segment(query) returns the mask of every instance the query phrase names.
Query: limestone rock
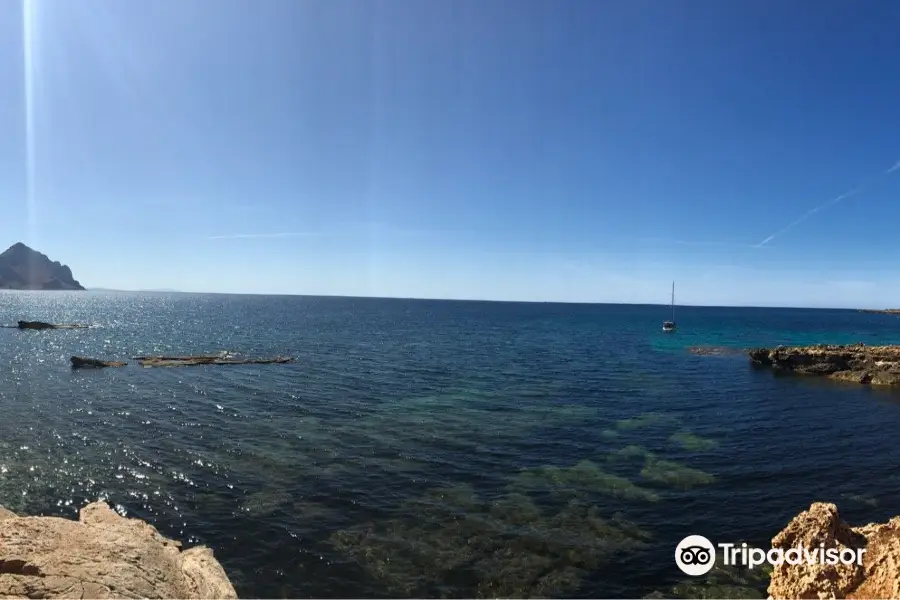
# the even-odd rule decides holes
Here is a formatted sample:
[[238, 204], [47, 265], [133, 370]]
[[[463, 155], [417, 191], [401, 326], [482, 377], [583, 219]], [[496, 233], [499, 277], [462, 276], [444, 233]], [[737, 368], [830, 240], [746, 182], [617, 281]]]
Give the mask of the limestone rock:
[[79, 521], [53, 517], [18, 517], [7, 511], [0, 511], [0, 597], [49, 598], [238, 598], [227, 576], [209, 548], [197, 547], [181, 552], [180, 543], [162, 537], [152, 525], [140, 520], [121, 517], [105, 503], [96, 502], [81, 508]]
[[817, 598], [900, 598], [900, 517], [895, 517], [887, 523], [853, 527], [841, 520], [835, 504], [813, 503], [810, 508], [793, 519], [772, 541], [772, 547], [786, 549], [799, 545], [813, 551], [823, 543], [825, 548], [854, 549], [865, 548], [862, 565], [822, 564], [778, 565], [773, 570], [768, 592], [772, 599]]
[[127, 363], [120, 361], [106, 361], [90, 358], [76, 356], [72, 356], [70, 359], [72, 369], [85, 368], [121, 367], [127, 365]]
[[154, 357], [148, 356], [134, 357], [143, 367], [164, 367], [210, 365], [233, 365], [256, 364], [282, 364], [294, 362], [294, 358], [289, 357], [259, 358], [237, 358], [218, 355], [198, 355], [194, 356], [162, 356]]
[[22, 329], [32, 329], [36, 330], [53, 329], [74, 329], [87, 328], [87, 325], [73, 324], [55, 324], [39, 321], [23, 321], [21, 320], [17, 322], [17, 328]]
[[833, 379], [882, 386], [900, 385], [900, 346], [893, 345], [879, 346], [867, 346], [861, 343], [846, 345], [821, 345], [753, 349], [749, 351], [750, 360], [756, 365], [801, 374], [828, 376]]

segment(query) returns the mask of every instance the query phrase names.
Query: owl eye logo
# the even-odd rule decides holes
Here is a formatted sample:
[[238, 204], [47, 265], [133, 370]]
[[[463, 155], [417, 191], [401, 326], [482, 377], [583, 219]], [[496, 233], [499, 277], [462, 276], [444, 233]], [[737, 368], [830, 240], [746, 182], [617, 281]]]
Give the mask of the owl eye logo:
[[693, 576], [703, 575], [711, 570], [715, 563], [716, 556], [714, 546], [708, 539], [702, 536], [693, 535], [685, 538], [677, 545], [675, 552], [675, 561], [680, 570], [686, 574]]
[[681, 550], [681, 561], [688, 565], [705, 565], [711, 559], [711, 553], [709, 549], [702, 546], [691, 546]]

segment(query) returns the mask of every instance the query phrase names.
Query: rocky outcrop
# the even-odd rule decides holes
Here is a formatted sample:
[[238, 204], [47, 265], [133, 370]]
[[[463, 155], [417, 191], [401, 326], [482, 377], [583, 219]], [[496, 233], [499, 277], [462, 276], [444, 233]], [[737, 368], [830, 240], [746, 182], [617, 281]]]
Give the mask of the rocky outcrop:
[[859, 312], [870, 313], [885, 314], [900, 315], [900, 309], [860, 309], [862, 310]]
[[76, 356], [72, 356], [70, 359], [72, 369], [87, 368], [120, 367], [128, 365], [127, 363], [122, 361], [106, 361], [90, 358]]
[[808, 564], [790, 565], [785, 563], [774, 567], [768, 591], [772, 599], [817, 598], [900, 598], [900, 517], [894, 517], [888, 523], [851, 527], [841, 519], [835, 504], [813, 503], [810, 508], [793, 519], [772, 541], [772, 547], [786, 550], [799, 545], [811, 551], [821, 547], [845, 550], [866, 549], [862, 555], [862, 565], [850, 564]]
[[52, 261], [45, 255], [30, 248], [19, 241], [0, 255], [0, 289], [31, 290], [86, 290], [74, 277], [70, 268], [56, 261]]
[[821, 345], [790, 347], [758, 348], [749, 351], [750, 360], [757, 365], [803, 374], [826, 376], [838, 380], [856, 383], [888, 386], [900, 385], [900, 346], [867, 346], [861, 343], [847, 345]]
[[20, 321], [16, 322], [19, 329], [32, 329], [36, 330], [51, 329], [72, 329], [87, 328], [87, 325], [73, 324], [55, 324], [38, 321]]
[[0, 507], [0, 597], [37, 598], [237, 598], [234, 588], [210, 549], [205, 547], [195, 547], [182, 552], [179, 543], [161, 536], [154, 527], [140, 520], [120, 517], [106, 503], [96, 502], [81, 508], [79, 521], [50, 517], [19, 517]]
[[294, 358], [286, 357], [262, 358], [237, 358], [220, 355], [197, 355], [193, 356], [148, 356], [132, 357], [144, 367], [163, 367], [209, 365], [230, 365], [253, 364], [281, 364], [293, 362]]

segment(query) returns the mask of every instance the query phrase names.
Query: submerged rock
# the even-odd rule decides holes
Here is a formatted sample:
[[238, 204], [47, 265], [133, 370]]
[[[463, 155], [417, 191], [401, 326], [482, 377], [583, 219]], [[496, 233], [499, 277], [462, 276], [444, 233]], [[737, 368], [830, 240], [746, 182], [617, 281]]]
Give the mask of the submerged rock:
[[867, 346], [861, 343], [846, 345], [821, 345], [768, 348], [758, 348], [749, 351], [749, 358], [753, 364], [796, 373], [827, 376], [832, 379], [856, 383], [889, 386], [900, 385], [900, 346], [893, 345], [877, 346]]
[[181, 552], [179, 543], [161, 536], [154, 527], [143, 521], [121, 517], [103, 502], [96, 502], [81, 508], [79, 521], [53, 517], [20, 517], [0, 508], [0, 597], [43, 598], [65, 597], [88, 598], [237, 598], [236, 592], [223, 569], [209, 548], [200, 546]]
[[48, 329], [68, 329], [87, 328], [87, 325], [75, 324], [55, 324], [38, 321], [23, 321], [21, 320], [17, 322], [17, 328], [22, 329], [33, 329], [37, 330]]
[[895, 517], [886, 523], [852, 527], [842, 520], [835, 505], [828, 503], [813, 503], [810, 508], [794, 518], [772, 541], [773, 549], [795, 547], [799, 544], [811, 551], [821, 547], [848, 550], [864, 549], [862, 564], [821, 564], [777, 565], [773, 570], [768, 591], [772, 599], [805, 598], [900, 598], [900, 517]]
[[652, 537], [619, 514], [607, 515], [588, 502], [575, 499], [551, 506], [539, 506], [529, 494], [512, 492], [491, 500], [480, 498], [469, 485], [453, 488], [433, 489], [420, 498], [404, 502], [393, 519], [362, 524], [334, 533], [330, 539], [335, 548], [350, 557], [385, 587], [390, 597], [417, 597], [524, 598], [571, 597], [589, 576], [603, 567], [613, 566], [624, 557], [647, 547]]
[[82, 368], [122, 367], [127, 365], [127, 363], [120, 361], [106, 361], [90, 358], [76, 356], [72, 356], [70, 359], [71, 365], [73, 369]]
[[745, 353], [746, 349], [734, 347], [722, 346], [696, 346], [688, 348], [688, 352], [695, 355], [706, 356], [735, 356]]

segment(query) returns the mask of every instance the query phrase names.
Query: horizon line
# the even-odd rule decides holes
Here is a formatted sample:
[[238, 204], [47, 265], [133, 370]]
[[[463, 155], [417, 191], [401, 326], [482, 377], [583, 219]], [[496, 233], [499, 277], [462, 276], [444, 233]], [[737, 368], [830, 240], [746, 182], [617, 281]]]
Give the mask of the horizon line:
[[[86, 290], [0, 290], [0, 292], [52, 292], [56, 291], [69, 292], [82, 292], [162, 293], [193, 295], [278, 296], [316, 298], [374, 300], [396, 300], [442, 302], [463, 302], [533, 304], [550, 304], [600, 306], [637, 306], [670, 307], [671, 303], [581, 301], [549, 300], [517, 300], [462, 298], [416, 297], [400, 296], [369, 296], [299, 293], [214, 292], [161, 289], [137, 289], [133, 290], [96, 287], [86, 287]], [[877, 308], [855, 307], [825, 307], [778, 305], [731, 305], [709, 304], [689, 304], [675, 304], [679, 308], [748, 308], [773, 309], [830, 310], [864, 311], [900, 310], [900, 302], [897, 309], [887, 307]]]

